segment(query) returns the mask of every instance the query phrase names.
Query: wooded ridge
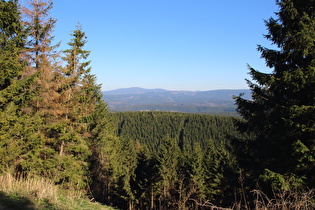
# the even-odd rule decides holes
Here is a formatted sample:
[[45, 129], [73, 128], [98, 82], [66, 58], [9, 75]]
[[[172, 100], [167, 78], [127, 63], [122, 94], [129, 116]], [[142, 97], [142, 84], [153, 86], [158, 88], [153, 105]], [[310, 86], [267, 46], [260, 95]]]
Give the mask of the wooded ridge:
[[161, 89], [126, 88], [109, 91], [103, 91], [103, 98], [108, 104], [110, 111], [141, 111], [145, 110], [152, 111], [172, 111], [192, 113], [206, 113], [227, 114], [235, 113], [236, 108], [233, 96], [237, 96], [243, 92], [247, 98], [250, 98], [250, 92], [248, 89], [232, 90], [221, 90], [199, 91], [172, 91]]

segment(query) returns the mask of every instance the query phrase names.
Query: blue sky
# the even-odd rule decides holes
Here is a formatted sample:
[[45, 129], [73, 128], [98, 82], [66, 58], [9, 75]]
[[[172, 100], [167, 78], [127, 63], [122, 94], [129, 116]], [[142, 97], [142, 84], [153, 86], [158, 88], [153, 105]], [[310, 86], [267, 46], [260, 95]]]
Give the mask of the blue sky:
[[264, 21], [274, 15], [278, 8], [273, 0], [228, 0], [222, 1], [206, 0], [74, 0], [54, 0], [54, 7], [50, 14], [58, 20], [55, 29], [55, 41], [61, 41], [63, 50], [70, 38], [69, 34], [74, 30], [79, 21], [88, 37], [87, 51], [91, 49], [92, 73], [96, 75], [104, 90], [130, 87], [161, 88], [172, 90], [203, 90], [226, 89], [237, 89], [248, 88], [244, 78], [249, 78], [247, 63], [261, 71], [269, 72], [256, 49], [257, 45], [270, 46], [270, 42], [263, 38], [263, 34], [267, 34]]

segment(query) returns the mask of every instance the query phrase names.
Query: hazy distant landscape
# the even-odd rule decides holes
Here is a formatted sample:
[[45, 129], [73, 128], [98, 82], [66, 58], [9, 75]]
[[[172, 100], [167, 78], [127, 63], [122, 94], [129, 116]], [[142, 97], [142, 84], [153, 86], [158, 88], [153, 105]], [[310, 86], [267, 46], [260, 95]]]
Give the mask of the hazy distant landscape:
[[127, 88], [108, 91], [103, 91], [103, 98], [108, 105], [110, 110], [115, 112], [120, 111], [168, 111], [192, 113], [210, 113], [228, 115], [235, 114], [236, 107], [234, 104], [235, 102], [232, 96], [237, 96], [241, 93], [244, 93], [246, 98], [250, 96], [250, 90], [246, 89], [230, 90], [220, 90], [198, 91], [174, 91], [162, 89], [147, 89], [134, 87], [132, 88]]

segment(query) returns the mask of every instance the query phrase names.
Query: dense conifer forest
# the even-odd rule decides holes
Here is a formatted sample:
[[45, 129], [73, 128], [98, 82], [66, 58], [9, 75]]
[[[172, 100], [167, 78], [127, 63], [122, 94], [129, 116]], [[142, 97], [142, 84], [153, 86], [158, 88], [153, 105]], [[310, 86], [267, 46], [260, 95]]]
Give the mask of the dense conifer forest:
[[[91, 73], [89, 52], [85, 47], [87, 37], [80, 24], [73, 28], [67, 49], [59, 49], [54, 40], [53, 30], [57, 21], [49, 14], [54, 2], [43, 0], [32, 0], [26, 5], [19, 5], [18, 0], [0, 0], [0, 179], [6, 176], [18, 183], [29, 180], [46, 180], [57, 188], [87, 196], [91, 200], [122, 209], [271, 209], [315, 209], [314, 189], [315, 179], [315, 0], [276, 0], [279, 7], [277, 19], [271, 18], [265, 22], [269, 33], [265, 37], [277, 46], [278, 50], [257, 46], [272, 72], [267, 74], [248, 66], [252, 80], [247, 80], [253, 96], [247, 100], [241, 95], [234, 97], [240, 118], [167, 112], [139, 112], [109, 113], [102, 97], [101, 86], [96, 83], [96, 76]], [[0, 188], [2, 198], [5, 189]]]
[[131, 112], [111, 113], [111, 115], [115, 121], [114, 122], [117, 128], [116, 132], [118, 137], [122, 139], [130, 139], [149, 148], [149, 152], [156, 153], [159, 151], [162, 139], [167, 136], [175, 140], [182, 149], [192, 149], [194, 144], [200, 144], [204, 150], [208, 142], [213, 141], [216, 145], [221, 144], [229, 144], [230, 140], [238, 134], [237, 129], [234, 122], [239, 119], [230, 117], [181, 113], [171, 112], [145, 112]]
[[161, 205], [167, 208], [194, 208], [199, 205], [204, 205], [204, 198], [215, 200], [217, 204], [224, 205], [222, 204], [230, 205], [234, 195], [235, 191], [238, 187], [238, 169], [235, 158], [230, 152], [230, 140], [238, 135], [234, 121], [241, 120], [231, 117], [191, 114], [168, 112], [126, 112], [110, 114], [117, 128], [116, 133], [122, 144], [119, 150], [123, 150], [120, 154], [120, 165], [126, 165], [126, 161], [133, 163], [130, 167], [131, 174], [126, 174], [121, 178], [130, 179], [127, 186], [121, 186], [129, 189], [130, 197], [134, 199], [131, 204], [138, 208], [142, 209], [146, 206], [150, 206], [154, 208]]

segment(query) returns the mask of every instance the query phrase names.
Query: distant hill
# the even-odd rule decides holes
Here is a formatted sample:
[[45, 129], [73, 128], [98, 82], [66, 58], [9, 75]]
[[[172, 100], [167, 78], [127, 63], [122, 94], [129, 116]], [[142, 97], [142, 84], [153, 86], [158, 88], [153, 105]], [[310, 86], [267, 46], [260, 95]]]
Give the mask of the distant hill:
[[238, 96], [240, 93], [244, 93], [246, 98], [250, 98], [250, 90], [245, 89], [233, 90], [221, 90], [199, 91], [173, 91], [161, 89], [147, 89], [135, 87], [133, 88], [127, 88], [108, 91], [103, 91], [103, 96], [105, 101], [109, 106], [110, 111], [172, 111], [192, 113], [213, 113], [228, 114], [235, 111], [235, 108], [233, 96]]

